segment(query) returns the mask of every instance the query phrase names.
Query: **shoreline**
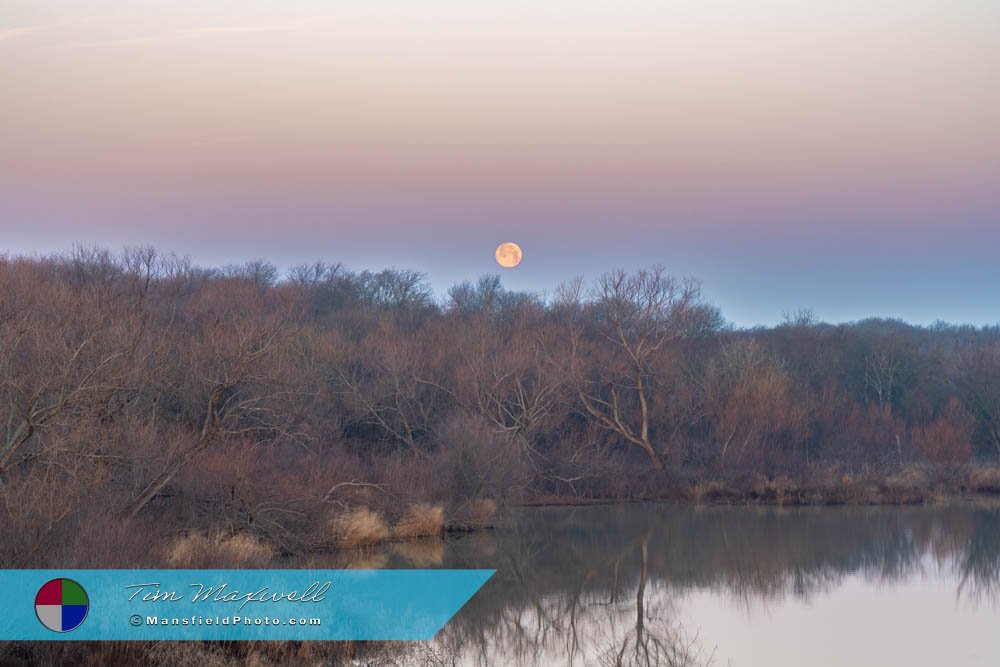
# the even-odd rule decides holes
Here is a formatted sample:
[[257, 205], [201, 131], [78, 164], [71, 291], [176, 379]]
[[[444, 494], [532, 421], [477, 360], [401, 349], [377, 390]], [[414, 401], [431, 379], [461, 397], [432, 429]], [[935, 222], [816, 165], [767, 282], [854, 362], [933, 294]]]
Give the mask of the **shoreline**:
[[[767, 499], [744, 497], [706, 501], [697, 501], [687, 498], [650, 498], [612, 499], [565, 497], [549, 497], [531, 500], [509, 505], [511, 509], [530, 509], [568, 507], [595, 507], [640, 504], [658, 504], [688, 507], [886, 507], [907, 507], [941, 505], [952, 503], [972, 503], [980, 501], [1000, 502], [1000, 493], [975, 493], [944, 495], [925, 499], [901, 501], [889, 500], [849, 500], [841, 501], [830, 499], [823, 499], [812, 502], [808, 501]], [[478, 529], [456, 532], [474, 532]]]
[[[693, 477], [674, 479], [675, 486], [661, 494], [625, 497], [591, 497], [576, 495], [540, 494], [493, 506], [486, 515], [473, 522], [446, 521], [437, 534], [441, 537], [495, 530], [505, 511], [565, 507], [593, 507], [638, 504], [660, 504], [695, 507], [909, 507], [983, 502], [1000, 503], [1000, 467], [972, 465], [963, 467], [911, 466], [892, 471], [869, 471], [859, 474], [848, 473], [834, 467], [809, 471], [798, 478], [786, 476], [734, 476], [730, 478], [697, 479]], [[367, 546], [381, 546], [401, 541], [391, 533], [384, 539], [373, 542]]]
[[752, 491], [742, 495], [731, 493], [696, 499], [690, 495], [675, 494], [668, 496], [640, 498], [592, 498], [573, 496], [547, 495], [507, 504], [499, 513], [496, 521], [476, 526], [446, 526], [439, 535], [405, 539], [391, 538], [378, 542], [356, 547], [333, 549], [340, 552], [350, 552], [375, 547], [385, 547], [393, 544], [411, 542], [415, 540], [440, 539], [477, 533], [494, 531], [503, 520], [504, 510], [524, 510], [554, 508], [604, 507], [644, 504], [655, 504], [697, 508], [743, 507], [799, 508], [881, 507], [892, 508], [982, 503], [1000, 505], [1000, 491], [981, 491], [971, 492], [958, 490], [928, 489], [923, 492], [910, 491], [916, 495], [886, 495], [870, 488], [871, 495], [840, 496], [830, 494], [829, 488], [797, 488], [793, 493], [758, 494]]
[[735, 475], [711, 477], [682, 476], [673, 480], [673, 487], [663, 492], [630, 497], [585, 497], [557, 494], [540, 494], [512, 505], [527, 507], [552, 506], [579, 506], [644, 502], [656, 502], [695, 506], [712, 505], [746, 506], [751, 505], [795, 506], [896, 506], [937, 504], [945, 502], [1000, 498], [1000, 466], [971, 465], [959, 467], [943, 466], [912, 465], [894, 470], [868, 470], [861, 473], [846, 472], [835, 466], [806, 471], [796, 476]]

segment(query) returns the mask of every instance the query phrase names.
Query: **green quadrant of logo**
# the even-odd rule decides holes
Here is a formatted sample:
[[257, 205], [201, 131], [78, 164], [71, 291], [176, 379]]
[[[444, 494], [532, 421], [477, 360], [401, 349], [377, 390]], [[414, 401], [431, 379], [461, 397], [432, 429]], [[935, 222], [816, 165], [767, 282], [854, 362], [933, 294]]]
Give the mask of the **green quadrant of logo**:
[[88, 596], [82, 587], [74, 581], [64, 578], [62, 581], [62, 605], [89, 605]]

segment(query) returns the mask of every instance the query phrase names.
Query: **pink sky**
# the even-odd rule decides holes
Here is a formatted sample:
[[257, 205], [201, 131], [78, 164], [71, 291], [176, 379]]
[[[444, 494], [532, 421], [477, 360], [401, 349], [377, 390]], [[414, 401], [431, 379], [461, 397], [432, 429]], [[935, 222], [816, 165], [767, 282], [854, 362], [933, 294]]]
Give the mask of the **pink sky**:
[[492, 247], [509, 237], [525, 247], [525, 264], [504, 277], [513, 288], [545, 289], [570, 276], [657, 262], [704, 279], [709, 293], [740, 323], [775, 321], [782, 311], [808, 305], [832, 320], [876, 314], [991, 322], [1000, 320], [993, 249], [1000, 238], [1000, 6], [982, 0], [839, 2], [717, 0], [613, 3], [592, 0], [503, 3], [479, 1], [247, 2], [8, 2], [0, 10], [0, 251], [21, 252], [62, 250], [74, 241], [103, 244], [154, 243], [210, 264], [262, 256], [284, 265], [323, 258], [360, 266], [398, 264], [426, 271], [438, 287], [491, 270]]

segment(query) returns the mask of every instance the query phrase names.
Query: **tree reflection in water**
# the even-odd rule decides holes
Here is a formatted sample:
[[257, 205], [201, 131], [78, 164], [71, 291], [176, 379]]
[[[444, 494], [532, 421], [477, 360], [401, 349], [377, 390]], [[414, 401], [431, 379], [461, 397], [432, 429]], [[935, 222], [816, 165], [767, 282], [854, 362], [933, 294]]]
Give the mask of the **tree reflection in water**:
[[[901, 508], [696, 508], [660, 505], [631, 505], [608, 507], [531, 509], [513, 512], [494, 533], [482, 533], [448, 541], [443, 567], [494, 567], [498, 573], [443, 630], [431, 645], [416, 647], [408, 657], [421, 664], [522, 665], [707, 665], [713, 661], [713, 647], [704, 645], [695, 628], [685, 627], [676, 604], [688, 594], [707, 590], [738, 602], [750, 615], [791, 597], [807, 600], [835, 589], [849, 575], [886, 586], [930, 574], [953, 578], [959, 602], [975, 606], [1000, 602], [1000, 511], [996, 507], [967, 505]], [[407, 567], [396, 555], [393, 566]]]

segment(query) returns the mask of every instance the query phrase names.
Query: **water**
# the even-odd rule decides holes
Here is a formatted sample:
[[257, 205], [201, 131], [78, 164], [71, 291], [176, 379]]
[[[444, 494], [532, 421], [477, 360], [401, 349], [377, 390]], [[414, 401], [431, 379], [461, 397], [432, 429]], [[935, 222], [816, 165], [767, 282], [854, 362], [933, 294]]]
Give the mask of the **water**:
[[494, 567], [499, 572], [428, 646], [415, 647], [411, 659], [422, 664], [495, 665], [907, 665], [1000, 665], [1000, 509], [993, 505], [891, 508], [696, 508], [665, 505], [626, 505], [606, 507], [525, 509], [511, 513], [497, 530], [439, 542], [396, 545], [380, 564], [395, 566]]

